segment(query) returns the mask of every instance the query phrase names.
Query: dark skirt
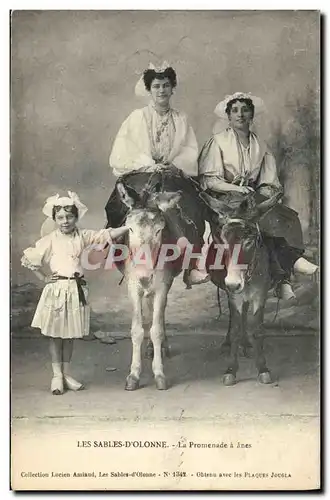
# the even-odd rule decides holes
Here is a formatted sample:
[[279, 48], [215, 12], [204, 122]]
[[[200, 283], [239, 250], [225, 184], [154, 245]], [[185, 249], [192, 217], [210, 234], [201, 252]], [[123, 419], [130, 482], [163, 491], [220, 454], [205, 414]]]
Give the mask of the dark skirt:
[[134, 196], [134, 192], [140, 195], [147, 185], [150, 192], [162, 191], [169, 192], [174, 192], [181, 191], [181, 197], [178, 204], [178, 207], [167, 210], [164, 214], [171, 237], [176, 240], [181, 236], [185, 236], [194, 247], [195, 251], [203, 245], [203, 235], [205, 231], [205, 221], [207, 208], [204, 203], [199, 197], [200, 188], [198, 183], [193, 179], [184, 175], [179, 169], [171, 168], [156, 173], [138, 172], [132, 172], [118, 178], [116, 185], [109, 199], [105, 208], [107, 219], [107, 227], [120, 227], [124, 223], [128, 210], [127, 206], [123, 203], [116, 188], [117, 184], [120, 182], [125, 186], [128, 192]]

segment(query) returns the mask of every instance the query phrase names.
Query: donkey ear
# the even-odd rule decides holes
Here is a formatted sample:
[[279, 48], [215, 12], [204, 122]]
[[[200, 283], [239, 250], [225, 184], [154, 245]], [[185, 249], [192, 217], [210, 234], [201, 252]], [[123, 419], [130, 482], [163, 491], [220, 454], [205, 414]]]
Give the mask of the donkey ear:
[[223, 200], [220, 200], [211, 196], [205, 192], [201, 192], [199, 195], [210, 210], [211, 209], [217, 216], [222, 217], [224, 214], [226, 205]]
[[133, 208], [135, 204], [135, 200], [129, 195], [125, 187], [122, 183], [117, 183], [117, 190], [121, 200], [129, 209], [132, 209]]
[[156, 204], [156, 205], [160, 211], [165, 212], [170, 209], [175, 207], [178, 203], [181, 197], [182, 193], [183, 192], [179, 191], [177, 192], [165, 192], [155, 193], [152, 197], [152, 202]]

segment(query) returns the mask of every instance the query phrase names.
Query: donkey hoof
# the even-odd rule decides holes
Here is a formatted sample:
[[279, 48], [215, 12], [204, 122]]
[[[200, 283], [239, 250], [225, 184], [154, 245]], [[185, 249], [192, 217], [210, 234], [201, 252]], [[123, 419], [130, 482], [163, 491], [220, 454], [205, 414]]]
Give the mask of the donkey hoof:
[[152, 345], [148, 346], [147, 346], [145, 354], [145, 358], [147, 359], [151, 359], [152, 360], [154, 356], [154, 350]]
[[165, 377], [160, 375], [155, 377], [155, 381], [157, 390], [167, 390], [167, 382]]
[[226, 386], [232, 386], [236, 384], [236, 376], [231, 373], [226, 373], [223, 377], [223, 384]]
[[133, 391], [138, 389], [139, 387], [139, 379], [138, 379], [132, 375], [129, 375], [126, 380], [125, 389], [125, 390], [129, 391]]
[[269, 371], [267, 371], [259, 373], [258, 378], [259, 382], [263, 384], [271, 384], [272, 382], [272, 380], [271, 375]]

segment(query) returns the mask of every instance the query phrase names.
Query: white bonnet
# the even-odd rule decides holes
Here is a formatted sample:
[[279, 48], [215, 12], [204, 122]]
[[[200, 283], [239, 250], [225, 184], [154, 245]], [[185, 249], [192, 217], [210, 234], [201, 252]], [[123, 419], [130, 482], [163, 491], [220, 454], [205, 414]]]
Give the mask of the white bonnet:
[[254, 114], [256, 116], [264, 111], [264, 103], [262, 99], [258, 97], [254, 96], [251, 93], [237, 92], [231, 95], [227, 95], [222, 101], [218, 103], [214, 111], [214, 112], [219, 118], [223, 119], [227, 118], [226, 110], [228, 102], [238, 99], [250, 99], [253, 103], [255, 110]]
[[84, 216], [88, 209], [80, 200], [78, 196], [75, 192], [68, 191], [68, 197], [61, 197], [57, 194], [48, 198], [46, 201], [42, 211], [47, 217], [52, 218], [53, 208], [55, 206], [62, 206], [62, 207], [75, 205], [78, 210], [78, 221]]
[[[148, 95], [148, 91], [146, 90], [143, 78], [143, 72], [135, 86], [135, 95], [139, 97], [145, 97]], [[164, 61], [161, 65], [156, 67], [154, 64], [150, 62], [147, 68], [153, 70], [157, 73], [161, 73], [165, 71], [166, 69], [170, 67], [170, 64], [166, 61]]]

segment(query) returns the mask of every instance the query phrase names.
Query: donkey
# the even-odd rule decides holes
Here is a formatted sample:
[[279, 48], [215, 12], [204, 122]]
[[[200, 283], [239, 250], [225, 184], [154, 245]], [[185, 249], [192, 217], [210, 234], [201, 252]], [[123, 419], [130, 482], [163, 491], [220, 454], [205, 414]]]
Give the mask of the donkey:
[[[252, 341], [259, 381], [264, 384], [268, 384], [272, 382], [271, 374], [267, 366], [263, 348], [264, 338], [264, 329], [263, 322], [265, 305], [268, 291], [271, 286], [271, 279], [269, 253], [261, 233], [258, 222], [277, 202], [282, 195], [280, 193], [258, 204], [256, 202], [254, 193], [247, 196], [239, 193], [231, 193], [222, 200], [216, 199], [203, 192], [202, 196], [212, 210], [214, 214], [210, 221], [213, 242], [208, 255], [207, 268], [214, 284], [226, 291], [228, 299], [230, 316], [228, 333], [225, 343], [229, 348], [229, 363], [223, 378], [224, 385], [229, 386], [236, 384], [236, 375], [239, 367], [238, 362], [239, 347], [244, 346], [245, 352]], [[224, 249], [222, 262], [224, 266], [224, 270], [218, 269], [213, 265], [215, 254], [214, 243], [221, 244]], [[246, 336], [247, 322], [247, 312], [252, 305], [253, 319], [251, 327]], [[239, 250], [239, 260], [238, 253], [234, 249]]]
[[[144, 336], [144, 318], [143, 309], [144, 302], [152, 315], [150, 331], [150, 339], [153, 345], [152, 352], [153, 356], [152, 367], [157, 390], [167, 390], [167, 382], [163, 368], [163, 356], [166, 343], [165, 324], [165, 313], [167, 302], [167, 297], [175, 277], [181, 272], [180, 249], [174, 245], [178, 254], [172, 253], [163, 266], [157, 266], [165, 242], [171, 241], [171, 235], [165, 216], [167, 211], [177, 206], [181, 196], [181, 192], [151, 192], [147, 199], [141, 199], [140, 195], [133, 190], [128, 191], [124, 185], [119, 182], [117, 188], [121, 200], [128, 209], [124, 224], [129, 228], [124, 241], [130, 252], [131, 258], [127, 258], [121, 265], [117, 266], [127, 280], [129, 294], [132, 302], [132, 313], [131, 334], [133, 351], [130, 372], [126, 380], [125, 390], [132, 391], [138, 389], [141, 370], [141, 348]], [[134, 261], [134, 256], [141, 249], [146, 250], [146, 265], [137, 265]]]

